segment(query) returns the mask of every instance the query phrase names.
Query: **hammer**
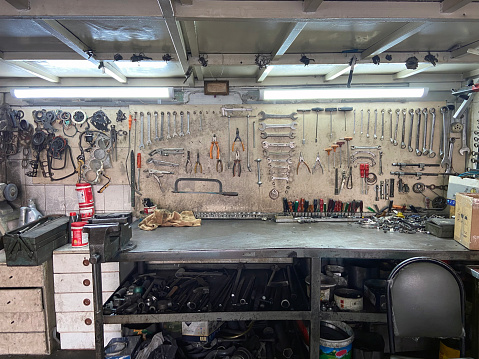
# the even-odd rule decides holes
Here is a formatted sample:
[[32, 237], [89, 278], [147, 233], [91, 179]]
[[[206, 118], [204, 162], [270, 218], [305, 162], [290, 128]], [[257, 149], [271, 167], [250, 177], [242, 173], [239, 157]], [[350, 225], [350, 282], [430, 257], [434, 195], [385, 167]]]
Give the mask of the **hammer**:
[[306, 109], [299, 109], [296, 111], [302, 113], [303, 117], [303, 126], [302, 124], [303, 130], [303, 136], [302, 143], [304, 146], [305, 142], [305, 124], [304, 120], [305, 122], [304, 114], [309, 112], [312, 110]]
[[317, 116], [316, 123], [316, 134], [315, 141], [317, 144], [318, 140], [318, 120], [319, 112], [324, 111], [324, 109], [322, 108], [313, 108], [310, 110], [316, 112]]

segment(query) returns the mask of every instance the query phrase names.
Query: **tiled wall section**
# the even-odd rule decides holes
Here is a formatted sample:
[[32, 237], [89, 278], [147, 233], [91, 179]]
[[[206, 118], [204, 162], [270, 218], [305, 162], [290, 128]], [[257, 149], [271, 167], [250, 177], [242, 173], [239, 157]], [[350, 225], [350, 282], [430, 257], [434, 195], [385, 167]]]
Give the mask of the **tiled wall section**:
[[[45, 215], [52, 214], [63, 214], [68, 215], [71, 211], [79, 212], [77, 195], [74, 185], [50, 184], [33, 184], [30, 177], [25, 176], [25, 171], [21, 166], [21, 160], [16, 155], [8, 160], [7, 167], [7, 182], [14, 183], [19, 187], [19, 199], [13, 204], [16, 206], [25, 206], [28, 200], [32, 198], [40, 212]], [[95, 211], [98, 213], [109, 213], [123, 211], [131, 211], [130, 192], [130, 187], [126, 185], [111, 185], [104, 190], [101, 194], [97, 192], [102, 186], [93, 186], [93, 193], [95, 204]]]

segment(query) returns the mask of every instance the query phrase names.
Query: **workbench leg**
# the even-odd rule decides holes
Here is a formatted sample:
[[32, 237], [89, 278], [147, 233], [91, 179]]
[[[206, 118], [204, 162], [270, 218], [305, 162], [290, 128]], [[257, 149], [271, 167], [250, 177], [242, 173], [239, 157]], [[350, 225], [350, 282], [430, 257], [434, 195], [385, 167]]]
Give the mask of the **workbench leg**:
[[310, 287], [311, 318], [310, 323], [310, 359], [318, 359], [320, 355], [320, 326], [321, 318], [320, 305], [321, 267], [321, 258], [311, 258], [311, 271], [310, 278], [311, 282]]
[[478, 358], [479, 352], [479, 342], [478, 344], [479, 336], [479, 280], [473, 277], [474, 285], [474, 292], [472, 300], [473, 302], [472, 318], [471, 329], [471, 353], [473, 358]]
[[103, 310], [102, 289], [101, 266], [101, 262], [92, 263], [93, 291], [94, 315], [95, 335], [95, 359], [104, 359], [105, 355], [104, 350], [104, 331]]

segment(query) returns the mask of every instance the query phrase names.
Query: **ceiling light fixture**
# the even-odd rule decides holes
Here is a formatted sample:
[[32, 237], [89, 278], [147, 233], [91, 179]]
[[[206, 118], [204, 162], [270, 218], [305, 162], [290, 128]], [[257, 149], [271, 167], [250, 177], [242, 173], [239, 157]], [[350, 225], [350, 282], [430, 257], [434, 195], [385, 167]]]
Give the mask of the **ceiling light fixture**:
[[261, 91], [261, 100], [307, 100], [330, 99], [388, 99], [411, 98], [417, 98], [425, 96], [428, 92], [428, 88], [414, 88], [410, 87], [398, 88], [327, 88], [305, 89], [265, 89]]
[[61, 98], [65, 99], [70, 98], [74, 99], [79, 98], [126, 98], [130, 99], [137, 98], [173, 98], [173, 87], [47, 87], [45, 88], [36, 88], [16, 89], [12, 90], [13, 96], [20, 99], [34, 99], [38, 98], [43, 99]]

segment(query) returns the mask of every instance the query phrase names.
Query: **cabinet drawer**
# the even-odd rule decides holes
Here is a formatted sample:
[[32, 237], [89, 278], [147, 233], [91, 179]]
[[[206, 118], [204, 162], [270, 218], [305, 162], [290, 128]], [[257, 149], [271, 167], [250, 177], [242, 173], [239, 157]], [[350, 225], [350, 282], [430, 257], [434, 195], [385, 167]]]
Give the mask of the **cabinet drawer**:
[[43, 311], [42, 289], [37, 288], [35, 289], [0, 289], [0, 313], [7, 312], [38, 312]]
[[[94, 315], [93, 311], [89, 312], [74, 312], [58, 313], [56, 314], [57, 326], [57, 331], [61, 333], [68, 332], [94, 332]], [[104, 331], [121, 331], [121, 324], [104, 324]]]
[[[70, 350], [85, 349], [95, 349], [94, 337], [94, 333], [60, 333], [60, 339], [61, 349], [65, 350], [72, 349]], [[109, 332], [104, 331], [104, 346], [106, 346], [111, 339], [121, 337], [121, 331]]]
[[47, 345], [45, 333], [0, 333], [0, 354], [35, 354], [39, 355], [44, 354], [49, 354], [47, 349]]
[[[55, 309], [57, 313], [62, 312], [74, 312], [89, 311], [93, 311], [93, 295], [90, 291], [89, 293], [55, 293]], [[112, 292], [103, 292], [103, 303], [114, 293]]]
[[44, 312], [33, 312], [29, 313], [0, 313], [0, 332], [13, 332], [17, 333], [22, 332], [41, 332], [45, 333], [45, 316]]
[[39, 266], [19, 266], [7, 267], [6, 264], [0, 264], [0, 287], [42, 287], [44, 284], [43, 272], [44, 274], [45, 263]]
[[[55, 293], [79, 293], [92, 292], [93, 288], [92, 277], [92, 273], [75, 273], [73, 274], [54, 274], [54, 287]], [[108, 292], [115, 291], [119, 286], [119, 272], [109, 272], [107, 273], [102, 273], [102, 290]]]
[[[64, 253], [62, 254], [58, 253], [54, 253], [53, 258], [53, 269], [54, 273], [72, 273], [87, 272], [91, 272], [92, 268], [89, 262], [89, 254], [77, 253], [79, 254]], [[110, 262], [108, 263], [102, 263], [101, 268], [102, 272], [110, 272], [119, 271], [119, 262]]]

